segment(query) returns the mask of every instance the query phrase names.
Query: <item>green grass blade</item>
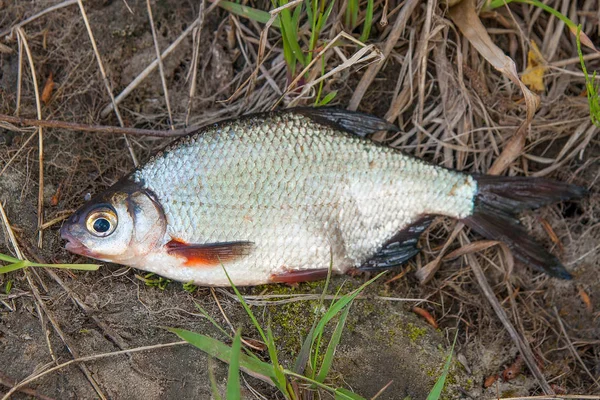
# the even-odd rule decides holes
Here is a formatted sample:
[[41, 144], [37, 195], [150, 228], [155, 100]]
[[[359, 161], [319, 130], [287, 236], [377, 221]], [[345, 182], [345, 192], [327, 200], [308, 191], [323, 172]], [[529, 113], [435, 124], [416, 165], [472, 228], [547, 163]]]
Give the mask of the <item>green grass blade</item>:
[[314, 55], [315, 49], [323, 27], [326, 23], [336, 1], [330, 1], [326, 9], [324, 8], [325, 4], [324, 0], [321, 3], [321, 9], [324, 11], [319, 11], [319, 15], [315, 20], [311, 32], [311, 36], [309, 44], [309, 50], [307, 55], [306, 64], [308, 65], [312, 59]]
[[489, 1], [485, 7], [487, 9], [494, 9], [503, 6], [503, 5], [511, 3], [513, 0], [491, 0], [493, 1]]
[[318, 375], [316, 379], [319, 382], [324, 382], [333, 361], [334, 354], [337, 347], [340, 341], [341, 337], [347, 318], [350, 309], [352, 305], [350, 302], [340, 317], [329, 343]]
[[[232, 353], [232, 348], [224, 343], [205, 335], [177, 328], [165, 328], [209, 355], [230, 364]], [[276, 377], [270, 364], [263, 362], [241, 353], [239, 356], [239, 366], [247, 371], [254, 373], [254, 376], [257, 376], [266, 381], [267, 380], [275, 381]]]
[[208, 371], [209, 379], [211, 387], [211, 390], [214, 400], [222, 400], [221, 394], [219, 392], [218, 386], [214, 373], [214, 358], [210, 357], [208, 359]]
[[442, 375], [439, 377], [427, 398], [427, 400], [437, 400], [441, 398], [442, 393], [445, 383], [450, 367], [452, 359], [454, 349], [458, 335], [458, 330], [457, 330], [450, 352], [448, 356], [444, 365]]
[[[206, 318], [223, 334], [229, 338], [233, 340], [233, 338], [229, 332], [218, 323], [215, 319], [211, 317], [208, 313], [200, 304], [196, 303], [195, 304], [197, 308], [203, 315]], [[241, 348], [251, 357], [255, 359], [260, 361], [260, 360], [257, 355], [256, 355], [250, 350], [245, 347]]]
[[303, 343], [299, 353], [295, 361], [293, 369], [295, 373], [303, 374], [305, 370], [306, 365], [310, 357], [310, 353], [312, 344], [314, 340], [314, 332], [316, 325], [316, 319], [312, 326]]
[[352, 292], [343, 296], [334, 304], [333, 304], [323, 316], [317, 325], [315, 333], [323, 332], [325, 325], [347, 305], [352, 301], [368, 286], [384, 274], [386, 273], [386, 270], [362, 285], [358, 288]]
[[241, 391], [239, 369], [240, 364], [241, 348], [241, 331], [238, 329], [236, 332], [232, 345], [231, 350], [231, 355], [229, 365], [227, 388], [226, 396], [227, 400], [239, 400], [241, 396]]
[[298, 26], [299, 22], [303, 9], [302, 4], [299, 4], [294, 10], [294, 12], [292, 18], [292, 23], [295, 28], [296, 33], [298, 30]]
[[12, 257], [8, 255], [0, 253], [0, 261], [10, 262], [11, 263], [15, 263], [20, 261], [22, 261], [17, 258]]
[[281, 30], [283, 45], [284, 58], [289, 71], [290, 77], [290, 82], [295, 75], [297, 60], [293, 52], [287, 42], [285, 38], [286, 33], [285, 32], [285, 28], [281, 26], [280, 30]]
[[[493, 9], [499, 7], [514, 1], [515, 2], [532, 5], [546, 11], [563, 22], [576, 37], [577, 45], [577, 50], [580, 60], [581, 65], [585, 78], [588, 101], [590, 112], [590, 117], [593, 124], [600, 127], [600, 102], [598, 94], [600, 90], [600, 86], [595, 83], [595, 71], [590, 80], [585, 64], [581, 48], [581, 26], [576, 24], [570, 19], [555, 9], [537, 0], [493, 0], [488, 4], [487, 9]], [[597, 51], [587, 36], [583, 32], [583, 35], [586, 40], [585, 45]]]
[[356, 25], [358, 14], [358, 10], [359, 6], [358, 4], [359, 0], [347, 0], [347, 6], [345, 14], [345, 24], [347, 28], [352, 30]]
[[306, 55], [306, 63], [308, 64], [311, 62], [314, 55], [313, 52], [319, 37], [319, 32], [317, 29], [317, 20], [321, 18], [318, 8], [318, 0], [306, 0], [305, 5], [307, 16], [310, 26], [310, 33], [309, 46], [308, 51]]
[[327, 8], [322, 15], [323, 16], [319, 18], [317, 26], [317, 30], [320, 32], [327, 21], [332, 11], [335, 1], [330, 1], [330, 2]]
[[368, 0], [367, 5], [364, 24], [363, 25], [363, 30], [360, 37], [360, 41], [364, 43], [365, 42], [369, 39], [370, 33], [372, 26], [373, 13], [374, 5], [374, 1], [372, 0]]
[[[315, 101], [315, 106], [319, 106], [321, 103], [321, 96], [324, 84], [323, 80], [320, 81]], [[322, 77], [325, 73], [325, 57], [321, 55], [321, 75]]]
[[262, 328], [241, 294], [237, 288], [233, 283], [228, 273], [223, 265], [221, 264], [224, 271], [230, 284], [234, 291], [238, 299], [242, 305], [248, 315], [251, 319], [254, 325], [258, 331], [264, 343], [268, 343], [267, 338]]
[[319, 106], [324, 106], [330, 103], [336, 96], [337, 95], [337, 91], [333, 91], [329, 93], [319, 102]]
[[8, 295], [9, 295], [12, 289], [13, 285], [13, 281], [14, 280], [10, 279], [6, 281], [5, 288], [5, 294]]
[[269, 326], [267, 329], [267, 334], [268, 340], [267, 344], [268, 348], [269, 356], [274, 369], [274, 372], [277, 378], [278, 387], [283, 388], [287, 388], [287, 381], [279, 362], [274, 340], [271, 328]]
[[537, 0], [493, 0], [488, 4], [487, 9], [494, 9], [505, 5], [506, 4], [514, 2], [528, 4], [542, 9], [548, 12], [566, 24], [570, 28], [576, 28], [575, 23], [567, 17], [555, 9]]
[[346, 400], [366, 400], [366, 399], [346, 389], [342, 388], [333, 388], [303, 375], [301, 375], [289, 370], [283, 370], [286, 375], [292, 376], [305, 381], [335, 394], [335, 399]]
[[91, 271], [95, 271], [99, 269], [100, 265], [94, 264], [52, 264], [30, 263], [29, 261], [28, 266], [35, 267], [45, 267], [50, 268], [69, 269], [76, 270]]
[[317, 12], [316, 8], [317, 6], [317, 0], [305, 0], [305, 5], [307, 16], [307, 18], [310, 24], [311, 28], [311, 30], [314, 30], [314, 25], [315, 27], [316, 20], [315, 16]]
[[2, 274], [10, 272], [21, 269], [26, 267], [25, 261], [20, 261], [13, 263], [6, 266], [0, 267], [0, 274]]
[[212, 323], [218, 330], [226, 336], [230, 338], [231, 338], [231, 336], [228, 331], [221, 326], [215, 319], [211, 317], [208, 313], [201, 305], [196, 302], [194, 302], [194, 303], [196, 307], [208, 321]]
[[310, 349], [315, 349], [315, 354], [312, 360], [311, 366], [312, 370], [312, 374], [316, 374], [316, 364], [320, 347], [321, 340], [326, 324], [338, 314], [342, 309], [356, 298], [363, 290], [386, 272], [384, 271], [365, 283], [355, 290], [343, 296], [337, 301], [333, 302], [325, 314], [321, 318], [317, 324], [312, 335], [312, 341]]
[[600, 100], [598, 92], [600, 88], [600, 86], [596, 84], [596, 72], [594, 72], [591, 78], [590, 78], [585, 64], [581, 47], [581, 41], [580, 37], [581, 31], [581, 24], [577, 28], [576, 40], [577, 44], [577, 50], [581, 65], [582, 70], [584, 74], [587, 96], [590, 112], [590, 118], [593, 124], [600, 127]]
[[[294, 365], [294, 371], [298, 373], [304, 373], [306, 365], [310, 360], [312, 347], [315, 340], [314, 333], [318, 320], [316, 315], [310, 330], [304, 341]], [[323, 290], [319, 299], [317, 310], [321, 310], [324, 303], [324, 298], [328, 290], [331, 278], [333, 267], [333, 255], [331, 255], [328, 271]], [[311, 373], [315, 374], [315, 368], [311, 365]]]
[[352, 3], [354, 3], [351, 17], [351, 26], [353, 30], [357, 25], [359, 10], [359, 0], [348, 0]]
[[306, 66], [303, 52], [298, 41], [298, 36], [297, 25], [295, 25], [291, 14], [289, 9], [283, 9], [279, 15], [279, 20], [281, 24], [280, 28], [282, 33], [283, 39], [300, 64]]
[[[261, 336], [263, 340], [263, 342], [267, 344], [269, 350], [270, 356], [272, 356], [271, 351], [275, 352], [274, 342], [269, 340], [261, 326], [241, 294], [237, 288], [233, 283], [223, 264], [222, 267], [227, 277], [230, 284], [243, 307]], [[281, 385], [278, 374], [279, 364], [270, 365], [259, 360], [253, 353], [250, 359], [254, 359], [254, 361], [264, 364], [269, 368], [269, 373], [268, 375], [277, 388], [283, 393], [287, 393], [286, 385]], [[277, 361], [276, 352], [275, 354], [275, 358]], [[286, 380], [284, 376], [282, 380]]]
[[335, 400], [367, 400], [361, 396], [354, 393], [349, 390], [342, 388], [338, 388], [335, 392]]
[[[271, 16], [268, 12], [239, 4], [224, 0], [221, 0], [218, 4], [220, 7], [228, 11], [233, 14], [265, 24], [268, 22]], [[280, 28], [280, 22], [276, 19], [272, 25], [275, 27]]]

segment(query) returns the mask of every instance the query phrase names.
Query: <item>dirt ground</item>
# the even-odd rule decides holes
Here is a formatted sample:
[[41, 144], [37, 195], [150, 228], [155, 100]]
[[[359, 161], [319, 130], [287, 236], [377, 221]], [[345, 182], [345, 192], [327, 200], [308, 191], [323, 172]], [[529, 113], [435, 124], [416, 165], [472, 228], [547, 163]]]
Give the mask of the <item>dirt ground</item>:
[[[496, 246], [464, 256], [445, 259], [432, 279], [421, 285], [414, 273], [440, 258], [481, 239], [465, 230], [449, 241], [457, 222], [439, 217], [420, 241], [423, 252], [405, 266], [393, 270], [367, 289], [365, 296], [355, 302], [328, 380], [370, 399], [391, 382], [377, 399], [424, 399], [438, 377], [454, 337], [458, 335], [445, 398], [488, 399], [543, 395], [540, 382], [522, 360], [523, 356], [474, 275], [474, 262], [481, 266], [494, 298], [518, 336], [530, 348], [544, 380], [556, 394], [600, 395], [600, 196], [597, 186], [600, 170], [600, 141], [591, 120], [574, 37], [557, 19], [531, 6], [515, 3], [480, 15], [493, 42], [515, 61], [519, 72], [525, 71], [531, 41], [537, 42], [546, 64], [541, 102], [519, 155], [509, 163], [506, 174], [543, 176], [578, 184], [590, 189], [590, 196], [523, 214], [522, 221], [531, 234], [562, 260], [575, 279], [561, 282], [516, 264], [511, 271], [510, 258]], [[259, 339], [240, 303], [222, 290], [199, 288], [189, 293], [178, 282], [143, 281], [143, 272], [116, 265], [103, 265], [97, 272], [33, 269], [0, 275], [0, 392], [5, 393], [15, 384], [71, 359], [155, 345], [145, 350], [75, 363], [40, 377], [10, 398], [78, 398], [149, 399], [211, 398], [210, 370], [224, 394], [228, 367], [189, 345], [160, 346], [180, 340], [164, 327], [184, 328], [227, 340], [196, 308], [199, 303], [221, 326], [241, 327], [246, 338]], [[527, 114], [520, 89], [494, 69], [456, 29], [444, 3], [388, 0], [374, 2], [374, 23], [369, 42], [390, 53], [364, 92], [359, 89], [374, 62], [352, 65], [335, 73], [325, 81], [323, 93], [338, 92], [331, 104], [347, 107], [361, 94], [358, 109], [387, 118], [401, 126], [401, 134], [384, 138], [390, 145], [447, 167], [474, 172], [488, 171]], [[77, 2], [0, 0], [0, 113], [36, 119], [36, 96], [29, 53], [39, 87], [42, 119], [119, 126], [119, 117], [107, 107], [111, 101]], [[25, 257], [46, 262], [87, 262], [65, 251], [58, 233], [62, 221], [91, 195], [102, 190], [135, 167], [123, 136], [55, 129], [43, 129], [43, 221], [47, 224], [38, 248], [39, 141], [37, 129], [2, 122], [0, 117], [0, 199]], [[282, 96], [288, 81], [278, 29], [270, 29], [264, 61], [254, 84], [238, 90], [256, 70], [262, 24], [237, 17], [207, 2], [201, 33], [192, 30], [164, 61], [164, 74], [174, 126], [201, 125], [247, 113], [268, 110], [282, 99], [280, 106], [314, 103], [315, 91], [300, 96], [298, 89]], [[145, 0], [105, 0], [83, 2], [110, 87], [117, 96], [157, 57]], [[291, 366], [312, 323], [316, 302], [292, 298], [295, 302], [252, 306], [263, 323], [271, 321], [284, 366]], [[160, 74], [155, 68], [118, 106], [125, 127], [168, 130], [170, 121]], [[163, 51], [195, 23], [201, 2], [190, 0], [152, 1], [158, 44]], [[581, 25], [594, 44], [600, 44], [600, 8], [596, 2], [551, 0], [547, 3]], [[320, 294], [323, 282], [290, 287], [275, 285], [244, 289], [244, 295]], [[172, 139], [129, 136], [132, 151], [141, 163]], [[342, 2], [338, 3], [320, 38], [324, 44], [343, 29], [357, 37], [362, 31], [344, 26]], [[273, 387], [244, 374], [244, 398], [283, 398]], [[326, 69], [330, 72], [359, 49], [350, 42], [327, 52]], [[357, 288], [371, 276], [334, 277], [333, 287]], [[0, 253], [16, 255], [4, 223], [0, 233]], [[411, 310], [416, 305], [428, 311], [440, 326], [436, 330]], [[56, 4], [64, 5], [21, 25], [24, 40], [18, 41], [16, 25]], [[600, 56], [586, 49], [588, 71], [600, 70]], [[197, 88], [189, 101], [196, 52]], [[314, 67], [305, 83], [320, 77], [321, 65]], [[272, 7], [264, 1], [246, 3], [266, 11]], [[395, 19], [406, 18], [405, 29], [396, 29]], [[381, 26], [382, 13], [388, 13], [389, 25]], [[334, 398], [324, 391], [313, 398]]]

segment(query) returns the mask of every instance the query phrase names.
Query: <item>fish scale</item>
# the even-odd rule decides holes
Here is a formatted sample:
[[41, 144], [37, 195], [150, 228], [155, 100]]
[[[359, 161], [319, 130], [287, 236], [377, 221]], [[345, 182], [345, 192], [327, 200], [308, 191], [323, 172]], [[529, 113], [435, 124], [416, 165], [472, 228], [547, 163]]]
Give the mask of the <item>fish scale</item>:
[[253, 271], [276, 273], [288, 270], [304, 270], [328, 267], [333, 252], [335, 270], [342, 271], [360, 265], [398, 231], [417, 220], [424, 213], [438, 213], [460, 218], [471, 214], [476, 183], [467, 175], [430, 165], [392, 149], [318, 123], [300, 114], [282, 113], [268, 121], [255, 117], [210, 128], [166, 148], [133, 174], [133, 180], [154, 193], [164, 209], [167, 222], [164, 244], [175, 238], [187, 243], [204, 243], [250, 241], [256, 245], [252, 254], [226, 266], [232, 274], [241, 269], [252, 279]]

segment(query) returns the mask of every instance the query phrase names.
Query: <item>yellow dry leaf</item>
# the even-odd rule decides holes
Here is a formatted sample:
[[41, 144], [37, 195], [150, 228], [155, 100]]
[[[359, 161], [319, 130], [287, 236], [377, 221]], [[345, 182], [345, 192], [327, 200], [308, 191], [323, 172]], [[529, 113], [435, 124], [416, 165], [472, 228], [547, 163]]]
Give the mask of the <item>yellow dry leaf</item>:
[[547, 68], [542, 55], [536, 43], [532, 39], [531, 43], [531, 47], [528, 53], [526, 69], [521, 78], [523, 83], [525, 83], [530, 89], [538, 91], [545, 91], [545, 86], [543, 82], [543, 77]]

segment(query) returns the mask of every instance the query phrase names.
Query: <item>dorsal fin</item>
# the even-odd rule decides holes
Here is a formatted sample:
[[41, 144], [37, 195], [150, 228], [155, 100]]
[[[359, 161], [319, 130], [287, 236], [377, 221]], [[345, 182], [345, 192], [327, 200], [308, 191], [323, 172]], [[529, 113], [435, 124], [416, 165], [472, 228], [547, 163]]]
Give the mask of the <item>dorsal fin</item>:
[[365, 137], [371, 134], [381, 131], [390, 131], [394, 132], [400, 129], [396, 126], [383, 119], [369, 114], [330, 107], [300, 107], [298, 108], [293, 108], [287, 111], [301, 114], [321, 124], [332, 126], [337, 129], [345, 131], [361, 137]]

